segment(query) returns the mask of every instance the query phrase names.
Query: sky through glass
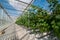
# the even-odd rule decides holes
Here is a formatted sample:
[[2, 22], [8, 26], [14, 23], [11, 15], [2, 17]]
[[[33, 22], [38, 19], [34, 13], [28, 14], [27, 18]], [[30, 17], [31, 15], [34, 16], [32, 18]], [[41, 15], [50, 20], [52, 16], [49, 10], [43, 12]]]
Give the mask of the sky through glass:
[[[15, 5], [15, 3], [17, 3], [16, 1], [15, 3], [11, 4], [11, 2], [8, 1], [11, 1], [14, 2], [14, 0], [0, 0], [0, 3], [2, 3], [3, 6], [10, 13], [10, 15], [14, 16], [13, 15], [16, 16], [16, 15], [19, 15], [19, 13], [20, 11], [17, 11], [16, 8], [19, 9], [20, 6], [16, 6], [16, 8], [13, 7], [12, 5]], [[46, 0], [34, 0], [33, 5], [40, 7], [47, 10], [48, 9], [48, 6], [49, 5]], [[26, 1], [26, 0], [20, 0], [28, 3], [29, 1]], [[21, 7], [20, 9], [22, 9]], [[19, 4], [19, 3], [18, 4]]]

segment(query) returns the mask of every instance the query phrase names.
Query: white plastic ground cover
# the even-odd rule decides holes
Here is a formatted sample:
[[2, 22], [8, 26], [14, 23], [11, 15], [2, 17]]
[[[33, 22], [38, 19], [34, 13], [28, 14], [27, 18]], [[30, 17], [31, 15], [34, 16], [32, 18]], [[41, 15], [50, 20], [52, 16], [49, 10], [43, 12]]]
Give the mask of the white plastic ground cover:
[[[32, 3], [33, 0], [9, 0], [9, 2], [8, 0], [9, 4], [17, 10], [21, 12], [18, 13], [23, 13], [23, 11], [27, 8], [30, 3]], [[5, 13], [4, 11], [2, 12], [0, 12], [0, 31], [6, 28], [11, 24], [13, 23], [12, 19], [11, 21], [10, 19]], [[14, 21], [15, 21], [17, 17], [13, 16], [10, 15], [13, 20], [14, 18]], [[1, 11], [1, 8], [0, 10]], [[7, 11], [7, 10], [6, 9], [6, 11]]]

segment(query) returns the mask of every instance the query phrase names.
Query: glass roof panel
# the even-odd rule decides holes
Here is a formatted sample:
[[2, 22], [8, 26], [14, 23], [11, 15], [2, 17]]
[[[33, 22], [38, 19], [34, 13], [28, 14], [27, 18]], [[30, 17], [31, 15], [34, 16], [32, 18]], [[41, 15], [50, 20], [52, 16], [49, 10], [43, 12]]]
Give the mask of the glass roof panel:
[[[0, 6], [2, 9], [0, 9], [1, 12], [0, 12], [0, 30], [2, 30], [12, 23], [12, 20], [10, 19], [10, 16], [13, 19], [14, 22], [16, 18], [19, 16], [19, 14], [22, 14], [25, 9], [28, 7], [28, 5], [32, 2], [32, 0], [8, 0], [7, 2], [6, 0], [2, 0], [2, 2], [0, 2], [1, 5], [2, 5], [2, 7]], [[5, 8], [5, 11], [4, 11]], [[3, 2], [3, 3], [2, 2]], [[16, 15], [16, 16], [15, 16]]]
[[25, 11], [23, 10], [29, 5], [32, 0], [9, 0], [10, 5], [12, 6], [17, 10]]
[[21, 1], [25, 2], [29, 4], [32, 0], [18, 0]]
[[[13, 21], [5, 14], [5, 13], [1, 8], [0, 10], [0, 30], [4, 29], [5, 28]], [[6, 26], [6, 27], [5, 27], [5, 26]]]

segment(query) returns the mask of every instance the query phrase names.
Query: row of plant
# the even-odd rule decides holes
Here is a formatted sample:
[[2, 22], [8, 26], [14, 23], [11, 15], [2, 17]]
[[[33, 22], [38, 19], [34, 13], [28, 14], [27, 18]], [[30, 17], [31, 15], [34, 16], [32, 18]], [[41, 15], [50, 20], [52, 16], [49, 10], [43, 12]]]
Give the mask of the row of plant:
[[[20, 25], [24, 25], [26, 27], [31, 29], [32, 31], [33, 29], [33, 33], [37, 33], [38, 32], [41, 33], [48, 32], [46, 33], [51, 32], [52, 33], [59, 38], [60, 38], [60, 5], [57, 0], [53, 1], [51, 1], [51, 0], [47, 2], [51, 3], [49, 7], [50, 7], [50, 10], [53, 12], [50, 13], [45, 10], [41, 8], [39, 8], [33, 5], [31, 5], [29, 9], [25, 12], [23, 13], [25, 14], [23, 14], [17, 19], [16, 24]], [[54, 3], [54, 4], [53, 5], [53, 3]], [[53, 7], [51, 7], [51, 6], [52, 6]], [[37, 31], [37, 30], [38, 30], [39, 31]]]

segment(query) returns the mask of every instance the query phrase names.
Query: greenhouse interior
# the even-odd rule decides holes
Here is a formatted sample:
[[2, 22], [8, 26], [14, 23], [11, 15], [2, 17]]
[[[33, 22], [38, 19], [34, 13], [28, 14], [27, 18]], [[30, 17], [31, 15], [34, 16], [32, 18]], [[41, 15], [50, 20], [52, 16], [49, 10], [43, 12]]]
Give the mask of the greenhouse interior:
[[0, 0], [0, 40], [60, 40], [60, 0]]

